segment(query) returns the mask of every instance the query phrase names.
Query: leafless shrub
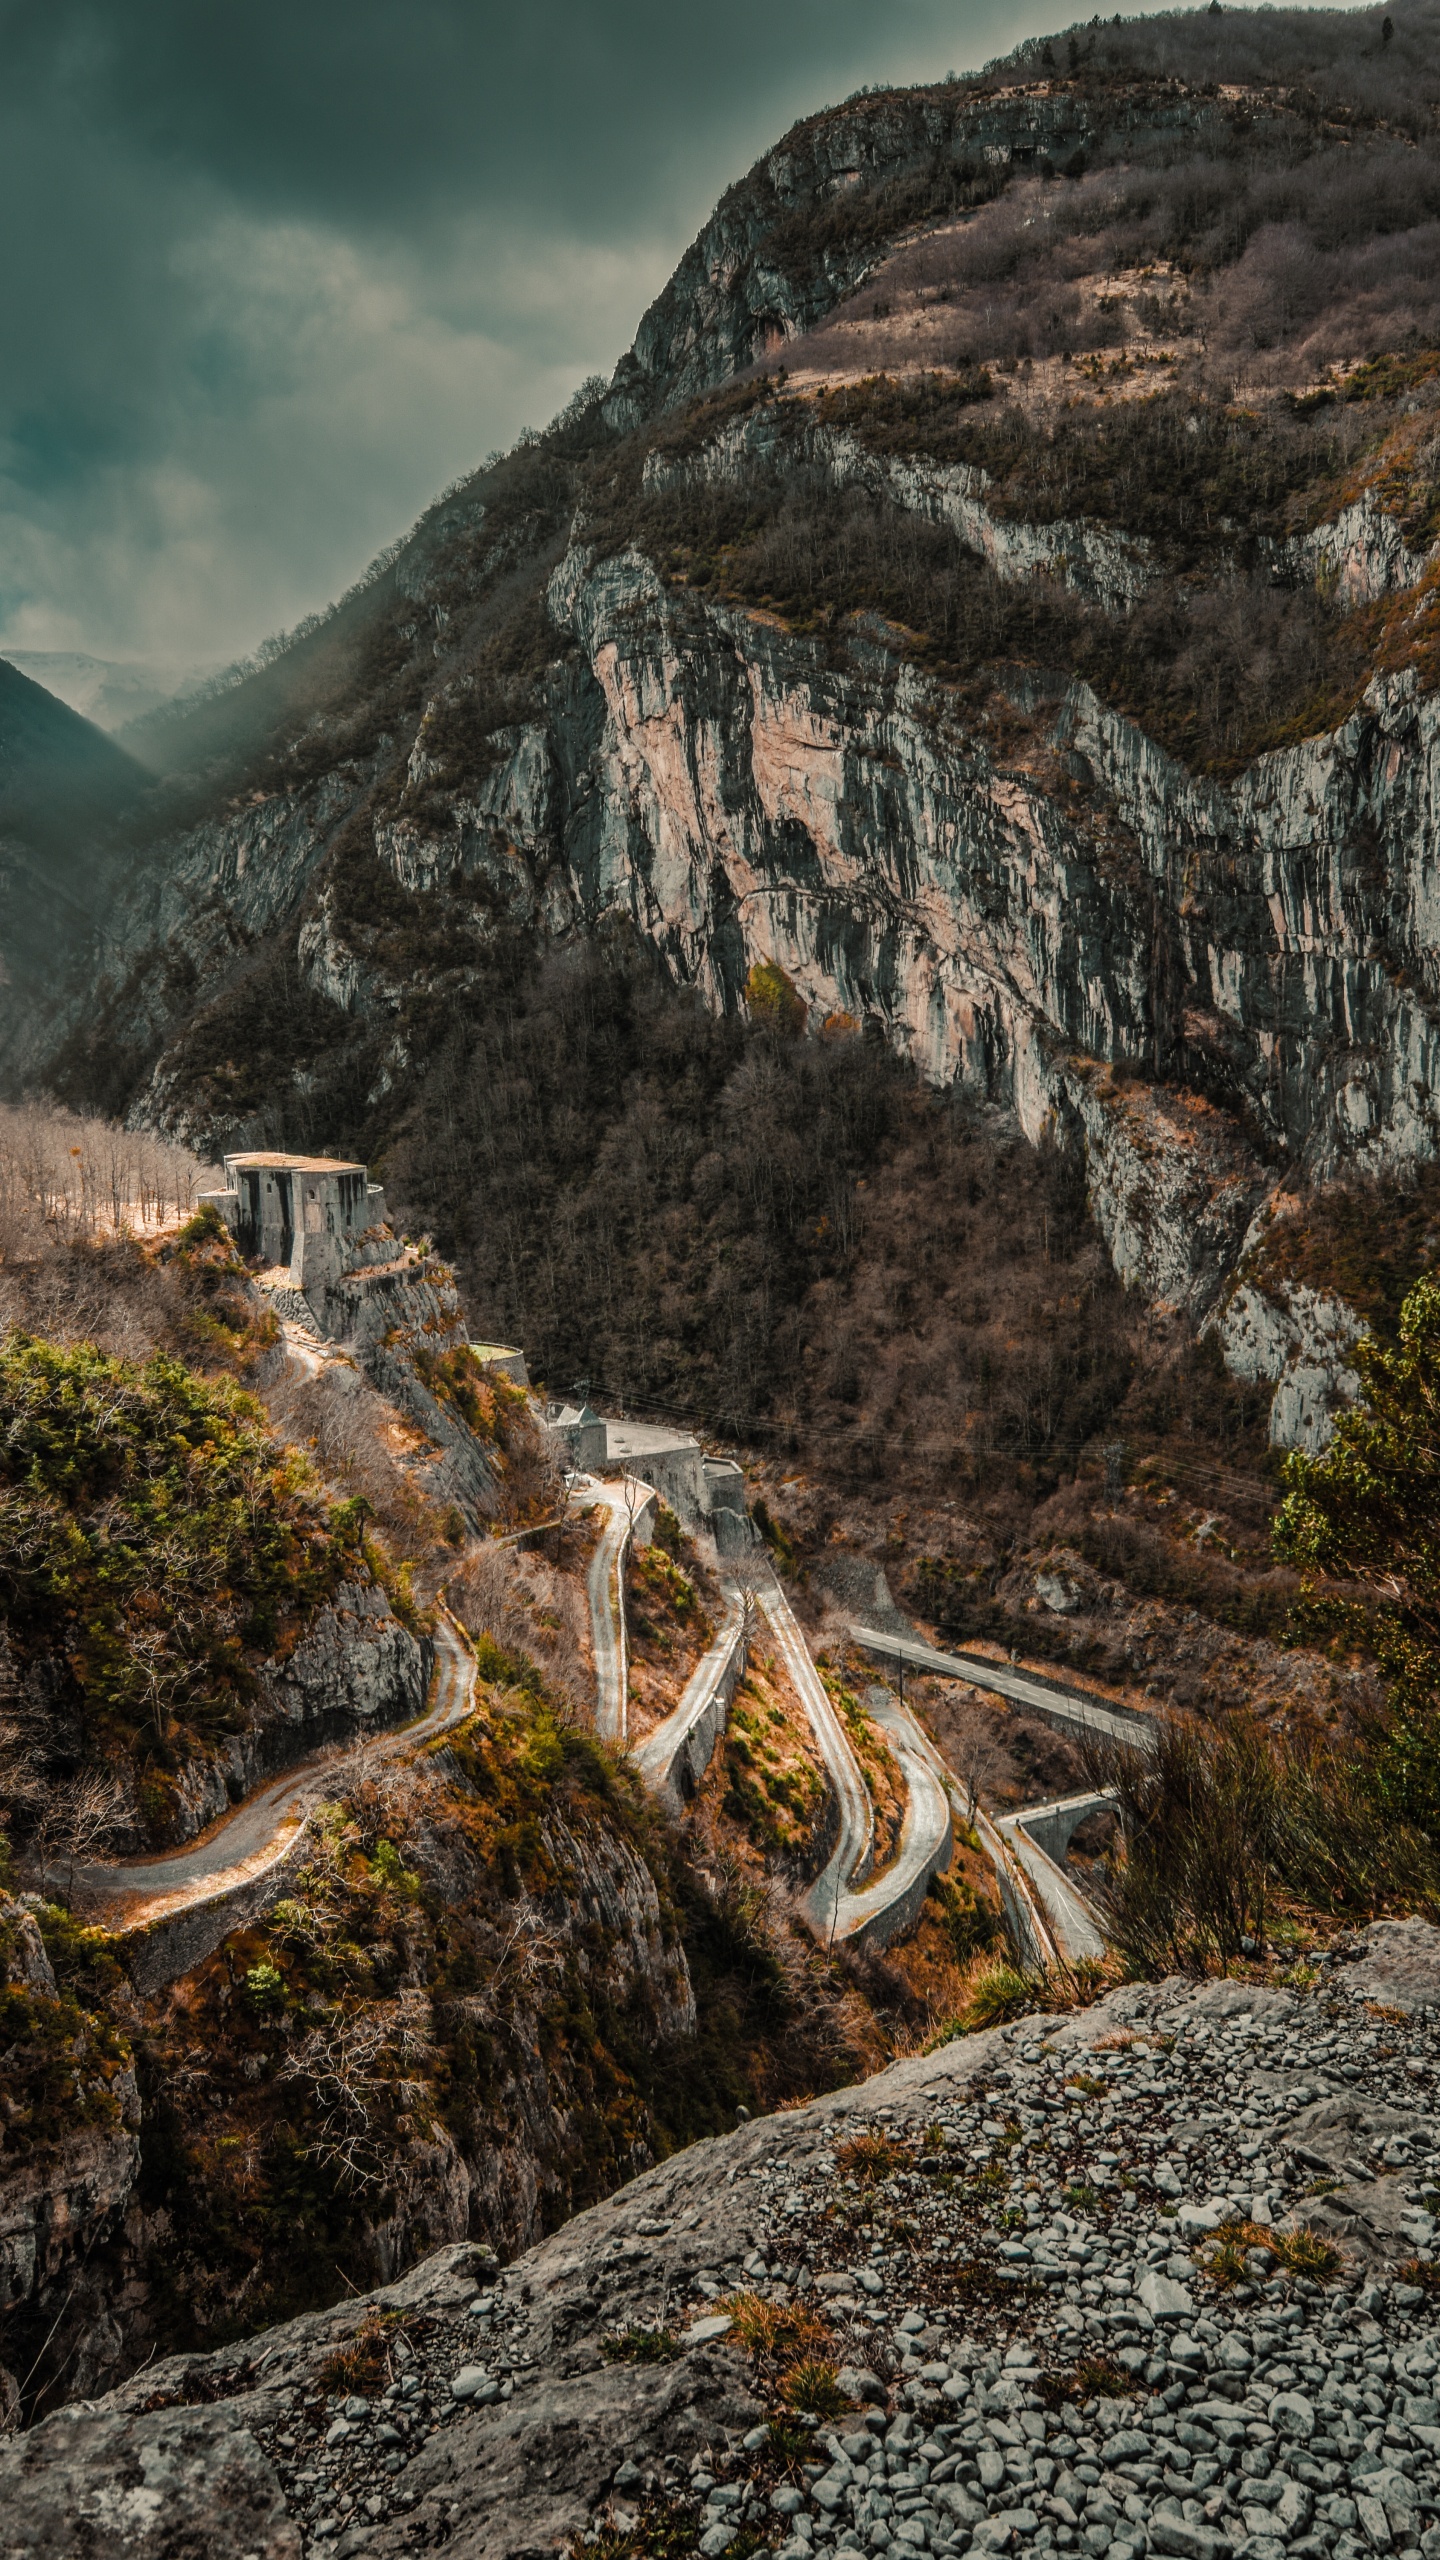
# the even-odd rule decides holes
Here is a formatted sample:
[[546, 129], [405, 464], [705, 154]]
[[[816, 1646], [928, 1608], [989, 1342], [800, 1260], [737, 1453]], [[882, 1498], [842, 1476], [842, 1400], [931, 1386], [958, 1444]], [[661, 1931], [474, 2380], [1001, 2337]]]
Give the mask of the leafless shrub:
[[67, 1893], [74, 1892], [77, 1867], [108, 1849], [127, 1822], [131, 1808], [128, 1790], [114, 1771], [92, 1764], [59, 1781], [47, 1780], [39, 1795], [30, 1846], [42, 1875], [57, 1881], [62, 1879]]
[[965, 1791], [967, 1824], [973, 1825], [982, 1798], [1013, 1775], [1014, 1762], [996, 1732], [995, 1714], [961, 1689], [947, 1695], [945, 1725], [946, 1758]]
[[496, 1542], [473, 1548], [447, 1586], [452, 1605], [466, 1627], [487, 1635], [506, 1652], [527, 1654], [538, 1668], [553, 1699], [580, 1714], [591, 1694], [586, 1655], [586, 1608], [583, 1586], [575, 1575], [560, 1572], [542, 1553]]
[[1114, 348], [1136, 331], [1179, 341], [1215, 376], [1300, 382], [1339, 358], [1440, 335], [1440, 152], [1430, 136], [1409, 147], [1390, 135], [1348, 142], [1344, 153], [1221, 155], [1168, 135], [1147, 140], [1130, 133], [1114, 146], [1113, 160], [1060, 187], [1024, 178], [969, 217], [905, 243], [809, 336], [790, 344], [761, 368], [854, 373], [922, 365], [1012, 367], [1027, 360]]
[[415, 2091], [405, 2083], [431, 2052], [432, 2034], [428, 1999], [421, 1990], [406, 1990], [395, 2001], [366, 2003], [349, 2010], [336, 2010], [284, 2060], [279, 2078], [304, 2090], [315, 2128], [300, 2153], [329, 2170], [346, 2192], [407, 2184], [408, 2173], [397, 2135], [396, 2110], [415, 2105]]
[[73, 1891], [76, 1865], [110, 1847], [130, 1819], [130, 1796], [117, 1772], [93, 1763], [65, 1777], [57, 1777], [47, 1763], [45, 1715], [26, 1695], [11, 1646], [0, 1629], [0, 1820], [42, 1872]]
[[442, 1819], [448, 1800], [445, 1787], [428, 1767], [400, 1755], [377, 1738], [352, 1755], [346, 1791], [347, 1828], [368, 1855], [382, 1838], [397, 1840], [411, 1836], [428, 1818]]
[[363, 1497], [386, 1545], [395, 1553], [437, 1561], [447, 1553], [443, 1515], [418, 1492], [403, 1455], [389, 1445], [393, 1411], [357, 1368], [341, 1363], [328, 1363], [319, 1376], [308, 1376], [288, 1362], [269, 1364], [257, 1388], [277, 1434], [292, 1445], [306, 1449], [325, 1478], [345, 1497]]

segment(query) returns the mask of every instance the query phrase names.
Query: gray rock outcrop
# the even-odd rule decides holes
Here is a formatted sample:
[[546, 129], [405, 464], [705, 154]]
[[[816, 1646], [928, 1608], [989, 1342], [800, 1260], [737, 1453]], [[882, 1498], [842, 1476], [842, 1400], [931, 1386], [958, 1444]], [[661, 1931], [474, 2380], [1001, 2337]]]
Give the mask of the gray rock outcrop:
[[[28, 2515], [27, 2560], [56, 2560], [150, 2463], [166, 2462], [167, 2496], [128, 2544], [138, 2560], [231, 2549], [232, 2515], [252, 2513], [277, 2537], [287, 2512], [301, 2540], [248, 2547], [380, 2560], [442, 2541], [458, 2560], [531, 2560], [605, 2521], [627, 2532], [643, 2510], [694, 2516], [707, 2557], [748, 2532], [790, 2555], [880, 2546], [870, 2526], [915, 2519], [902, 2547], [991, 2554], [1063, 2521], [1189, 2560], [1218, 2560], [1274, 2531], [1304, 2560], [1397, 2543], [1429, 2556], [1437, 2499], [1437, 2318], [1406, 2263], [1434, 2264], [1426, 2164], [1436, 2158], [1440, 1933], [1411, 1922], [1367, 1932], [1310, 1994], [1262, 1981], [1126, 1985], [1088, 2011], [1028, 2020], [903, 2061], [867, 2082], [683, 2152], [524, 2254], [504, 2272], [462, 2242], [372, 2298], [274, 2328], [245, 2347], [158, 2365], [86, 2411], [60, 2413], [0, 2454], [0, 2504]], [[818, 2311], [850, 2414], [811, 2428], [810, 2462], [779, 2461], [765, 2417], [778, 2411], [774, 2366], [749, 2357], [728, 2304]], [[893, 2245], [832, 2205], [896, 2176], [908, 2234]], [[1342, 2238], [1339, 2257], [1299, 2256], [1287, 2272], [1285, 2249], [1325, 2212]], [[1360, 2004], [1379, 1979], [1404, 1988], [1410, 2024], [1374, 2019]], [[1329, 2196], [1306, 2200], [1333, 2150]], [[1223, 2248], [1250, 2252], [1238, 2283]]]

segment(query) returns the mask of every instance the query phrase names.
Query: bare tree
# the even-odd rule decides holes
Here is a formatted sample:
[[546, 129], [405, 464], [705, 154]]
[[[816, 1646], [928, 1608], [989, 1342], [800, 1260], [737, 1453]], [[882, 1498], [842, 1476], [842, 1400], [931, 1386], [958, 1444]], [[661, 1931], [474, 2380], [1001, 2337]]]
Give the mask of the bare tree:
[[965, 1791], [967, 1823], [973, 1826], [981, 1795], [994, 1787], [1010, 1770], [1009, 1756], [995, 1733], [993, 1718], [978, 1700], [962, 1691], [947, 1699], [945, 1755]]
[[751, 1549], [726, 1566], [726, 1578], [739, 1594], [742, 1617], [742, 1670], [748, 1664], [761, 1616], [761, 1593], [770, 1570], [759, 1550]]
[[38, 1103], [0, 1106], [0, 1227], [11, 1230], [30, 1221], [60, 1238], [86, 1238], [127, 1229], [154, 1230], [189, 1212], [202, 1185], [219, 1182], [218, 1169], [204, 1166], [189, 1150], [151, 1132], [128, 1130], [119, 1124]]
[[129, 1812], [127, 1788], [115, 1772], [94, 1763], [65, 1780], [44, 1786], [39, 1816], [31, 1838], [43, 1877], [57, 1876], [63, 1869], [66, 1894], [73, 1894], [77, 1866], [108, 1847]]
[[315, 2131], [300, 2153], [332, 2170], [349, 2192], [404, 2181], [406, 2173], [397, 2143], [396, 2108], [415, 2105], [407, 2067], [424, 2061], [433, 2042], [428, 1999], [423, 1991], [411, 1988], [392, 2002], [370, 2002], [349, 2010], [336, 2010], [284, 2061], [279, 2078], [303, 2087], [316, 2114]]

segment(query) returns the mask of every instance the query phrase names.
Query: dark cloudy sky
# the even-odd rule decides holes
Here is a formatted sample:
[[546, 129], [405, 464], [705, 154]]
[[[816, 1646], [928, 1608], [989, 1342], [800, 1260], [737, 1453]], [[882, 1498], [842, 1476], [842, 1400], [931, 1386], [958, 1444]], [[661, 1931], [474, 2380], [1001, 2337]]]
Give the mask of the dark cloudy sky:
[[191, 663], [229, 658], [335, 595], [440, 487], [529, 422], [544, 423], [588, 372], [608, 369], [720, 190], [798, 115], [870, 81], [914, 79], [972, 66], [1071, 13], [1020, 0], [456, 0], [0, 0], [0, 643]]

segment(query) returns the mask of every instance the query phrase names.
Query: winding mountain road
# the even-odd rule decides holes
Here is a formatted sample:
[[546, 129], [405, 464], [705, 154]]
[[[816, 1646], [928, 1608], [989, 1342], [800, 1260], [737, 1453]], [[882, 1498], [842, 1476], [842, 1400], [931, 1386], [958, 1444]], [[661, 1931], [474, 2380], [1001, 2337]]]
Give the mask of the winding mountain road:
[[623, 1747], [628, 1734], [628, 1654], [623, 1585], [624, 1556], [632, 1533], [632, 1519], [620, 1487], [595, 1478], [584, 1489], [584, 1497], [605, 1509], [608, 1516], [587, 1571], [586, 1582], [597, 1694], [596, 1719], [598, 1734], [613, 1745]]
[[887, 1941], [917, 1919], [933, 1874], [948, 1867], [953, 1849], [954, 1819], [946, 1764], [909, 1709], [892, 1695], [882, 1701], [874, 1691], [866, 1702], [873, 1721], [885, 1731], [907, 1784], [907, 1802], [900, 1842], [894, 1859], [878, 1879], [841, 1895], [836, 1915], [835, 1937]]
[[830, 1859], [804, 1901], [807, 1922], [824, 1944], [852, 1933], [853, 1880], [867, 1873], [873, 1855], [874, 1819], [872, 1799], [839, 1718], [813, 1662], [801, 1628], [775, 1575], [767, 1569], [756, 1581], [756, 1598], [771, 1628], [792, 1685], [808, 1717], [840, 1809], [840, 1834]]
[[622, 1476], [618, 1481], [589, 1477], [577, 1489], [582, 1501], [603, 1508], [609, 1515], [587, 1571], [586, 1581], [597, 1692], [597, 1729], [603, 1739], [623, 1751], [628, 1740], [629, 1718], [628, 1642], [624, 1597], [624, 1566], [627, 1549], [647, 1510], [653, 1518], [657, 1497], [653, 1488], [636, 1478]]
[[719, 1630], [688, 1681], [677, 1705], [636, 1748], [633, 1757], [643, 1783], [678, 1815], [703, 1776], [726, 1721], [729, 1705], [743, 1672], [746, 1637], [745, 1595], [721, 1576], [725, 1610]]
[[1140, 1751], [1153, 1749], [1154, 1731], [1149, 1719], [1138, 1711], [1122, 1708], [1089, 1692], [1074, 1689], [977, 1654], [945, 1654], [920, 1639], [850, 1621], [847, 1632], [862, 1651], [931, 1676], [948, 1677], [1019, 1703], [1065, 1730]]
[[179, 1850], [157, 1857], [108, 1863], [57, 1863], [46, 1870], [45, 1883], [64, 1890], [113, 1933], [134, 1931], [252, 1885], [285, 1859], [314, 1804], [333, 1792], [340, 1774], [361, 1753], [393, 1757], [423, 1745], [465, 1720], [473, 1708], [475, 1661], [457, 1623], [441, 1612], [436, 1623], [436, 1664], [431, 1698], [421, 1718], [356, 1742], [330, 1746], [285, 1770]]

